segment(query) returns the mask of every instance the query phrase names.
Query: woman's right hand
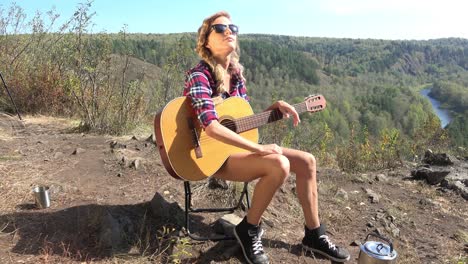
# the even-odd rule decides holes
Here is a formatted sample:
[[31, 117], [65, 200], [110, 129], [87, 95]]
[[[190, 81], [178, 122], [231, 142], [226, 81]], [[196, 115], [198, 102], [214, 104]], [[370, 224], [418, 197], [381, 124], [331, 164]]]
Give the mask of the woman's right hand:
[[260, 149], [254, 152], [260, 155], [278, 154], [282, 154], [282, 148], [276, 144], [270, 144], [266, 145], [260, 145]]
[[261, 145], [246, 139], [229, 129], [220, 124], [217, 120], [213, 120], [205, 129], [207, 135], [226, 144], [228, 144], [251, 151], [257, 154], [261, 155], [278, 154], [282, 154], [282, 148], [275, 144]]

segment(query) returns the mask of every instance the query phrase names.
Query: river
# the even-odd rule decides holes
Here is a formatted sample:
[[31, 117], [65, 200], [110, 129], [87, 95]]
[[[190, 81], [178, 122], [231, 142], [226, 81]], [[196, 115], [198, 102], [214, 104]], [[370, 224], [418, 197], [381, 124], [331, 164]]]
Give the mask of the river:
[[440, 108], [440, 102], [433, 98], [428, 95], [430, 92], [430, 88], [420, 90], [420, 94], [424, 96], [429, 99], [430, 102], [435, 113], [439, 118], [441, 122], [441, 127], [444, 128], [450, 123], [452, 118], [448, 110]]

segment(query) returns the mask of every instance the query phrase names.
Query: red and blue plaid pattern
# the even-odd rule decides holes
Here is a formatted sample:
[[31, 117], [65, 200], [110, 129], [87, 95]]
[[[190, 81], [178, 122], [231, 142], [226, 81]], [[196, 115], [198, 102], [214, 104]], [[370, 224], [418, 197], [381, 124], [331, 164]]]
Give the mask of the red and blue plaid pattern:
[[[216, 112], [212, 98], [219, 95], [217, 91], [215, 78], [210, 66], [205, 61], [200, 61], [199, 64], [187, 72], [186, 77], [183, 95], [191, 98], [192, 103], [192, 107], [200, 122], [205, 129], [213, 120], [219, 120], [218, 114]], [[248, 101], [249, 99], [246, 93], [245, 83], [239, 74], [232, 74], [231, 78], [229, 94], [225, 93], [221, 95], [224, 98], [232, 96], [238, 96], [243, 98]]]

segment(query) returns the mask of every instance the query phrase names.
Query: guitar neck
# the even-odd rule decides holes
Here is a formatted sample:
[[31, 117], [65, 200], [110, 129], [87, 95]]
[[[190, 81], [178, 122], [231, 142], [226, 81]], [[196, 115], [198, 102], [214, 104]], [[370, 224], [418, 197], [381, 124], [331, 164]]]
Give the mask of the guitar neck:
[[[283, 115], [279, 109], [275, 109], [267, 111], [261, 113], [233, 120], [236, 125], [236, 133], [240, 133], [274, 122], [282, 119]], [[307, 107], [305, 102], [292, 105], [296, 110], [299, 114], [307, 111]]]

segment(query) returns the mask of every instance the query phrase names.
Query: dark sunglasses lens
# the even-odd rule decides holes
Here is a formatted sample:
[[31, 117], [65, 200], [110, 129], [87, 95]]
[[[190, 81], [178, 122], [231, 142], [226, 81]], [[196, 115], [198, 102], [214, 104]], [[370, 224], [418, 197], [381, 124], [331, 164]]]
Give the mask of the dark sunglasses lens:
[[233, 34], [237, 34], [239, 30], [237, 26], [232, 24], [231, 25], [230, 23], [229, 28]]
[[220, 24], [216, 24], [212, 26], [214, 27], [212, 28], [214, 28], [216, 33], [224, 33], [227, 27], [226, 25]]
[[226, 30], [228, 26], [230, 30], [234, 35], [238, 33], [239, 30], [237, 26], [233, 24], [228, 25], [220, 24], [216, 24], [211, 27], [215, 30], [216, 33], [224, 33]]

